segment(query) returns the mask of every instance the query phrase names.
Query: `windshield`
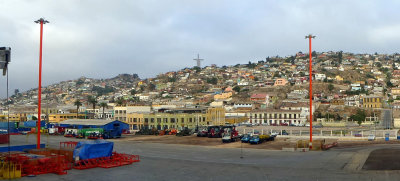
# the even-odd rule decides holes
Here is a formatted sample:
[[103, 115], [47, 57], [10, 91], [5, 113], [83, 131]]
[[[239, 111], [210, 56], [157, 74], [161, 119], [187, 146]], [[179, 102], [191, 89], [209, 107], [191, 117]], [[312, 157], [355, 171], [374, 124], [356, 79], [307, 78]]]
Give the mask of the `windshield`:
[[252, 136], [253, 139], [256, 139], [260, 137], [257, 135]]

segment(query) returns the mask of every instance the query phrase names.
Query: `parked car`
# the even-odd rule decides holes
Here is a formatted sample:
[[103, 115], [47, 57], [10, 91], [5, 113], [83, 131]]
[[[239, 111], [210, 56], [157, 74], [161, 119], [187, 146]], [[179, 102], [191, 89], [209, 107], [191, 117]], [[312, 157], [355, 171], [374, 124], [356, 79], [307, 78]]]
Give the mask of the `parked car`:
[[368, 136], [368, 141], [374, 141], [375, 139], [375, 135], [371, 134]]
[[203, 128], [205, 129], [199, 129], [197, 133], [197, 137], [207, 137], [208, 136], [208, 132], [207, 128]]
[[249, 141], [250, 144], [259, 144], [265, 141], [269, 140], [270, 136], [268, 135], [253, 135]]
[[283, 131], [278, 134], [280, 135], [289, 135], [289, 133], [285, 130], [281, 130]]
[[244, 134], [241, 139], [241, 142], [247, 143], [247, 141], [248, 143], [251, 137], [249, 134]]

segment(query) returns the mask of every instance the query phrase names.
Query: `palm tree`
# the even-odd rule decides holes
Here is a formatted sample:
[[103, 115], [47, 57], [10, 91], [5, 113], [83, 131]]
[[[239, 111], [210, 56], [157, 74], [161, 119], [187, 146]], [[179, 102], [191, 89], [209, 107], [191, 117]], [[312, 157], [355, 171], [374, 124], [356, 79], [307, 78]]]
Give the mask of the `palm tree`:
[[117, 104], [117, 106], [122, 106], [124, 102], [124, 101], [122, 97], [119, 97], [116, 102]]
[[83, 105], [82, 104], [78, 98], [74, 103], [75, 106], [77, 106], [77, 118], [78, 120], [79, 107]]
[[93, 112], [94, 111], [95, 107], [98, 102], [96, 98], [92, 96], [88, 96], [88, 103], [92, 104], [93, 108]]
[[102, 102], [98, 105], [103, 108], [103, 119], [105, 119], [105, 108], [108, 108], [108, 104], [106, 102]]

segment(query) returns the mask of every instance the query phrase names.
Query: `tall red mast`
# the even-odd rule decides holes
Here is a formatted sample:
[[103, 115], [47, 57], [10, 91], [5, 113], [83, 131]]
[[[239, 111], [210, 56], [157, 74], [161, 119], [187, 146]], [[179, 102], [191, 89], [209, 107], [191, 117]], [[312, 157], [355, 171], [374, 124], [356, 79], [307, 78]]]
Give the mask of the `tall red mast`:
[[40, 20], [35, 21], [35, 23], [40, 23], [40, 43], [39, 62], [39, 76], [38, 95], [38, 112], [37, 131], [37, 149], [40, 149], [40, 139], [41, 121], [41, 87], [42, 69], [42, 48], [43, 30], [43, 24], [49, 23], [48, 21], [43, 19], [43, 18], [38, 19]]
[[307, 37], [306, 35], [306, 40], [308, 37], [309, 41], [309, 82], [310, 80], [309, 87], [309, 106], [310, 106], [309, 110], [310, 116], [309, 114], [310, 130], [310, 139], [309, 148], [311, 151], [312, 147], [312, 119], [313, 121], [312, 112], [312, 100], [313, 96], [312, 89], [312, 39], [316, 37], [314, 35], [313, 37], [310, 33]]

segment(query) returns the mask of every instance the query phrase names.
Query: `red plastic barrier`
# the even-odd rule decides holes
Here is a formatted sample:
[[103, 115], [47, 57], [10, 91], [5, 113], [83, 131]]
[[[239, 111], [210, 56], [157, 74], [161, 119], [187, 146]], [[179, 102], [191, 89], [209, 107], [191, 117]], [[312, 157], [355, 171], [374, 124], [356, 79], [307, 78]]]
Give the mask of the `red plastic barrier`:
[[10, 143], [9, 142], [9, 135], [7, 134], [0, 134], [0, 144]]
[[88, 159], [76, 161], [73, 168], [82, 170], [83, 169], [96, 168], [94, 167], [109, 168], [116, 167], [131, 164], [135, 162], [139, 162], [140, 160], [139, 155], [132, 155], [120, 153], [113, 152], [113, 155], [109, 157], [103, 157], [91, 159]]
[[30, 160], [24, 163], [22, 169], [22, 176], [32, 175], [36, 175], [50, 173], [55, 173], [60, 175], [67, 174], [67, 170], [71, 167], [67, 160], [66, 160], [64, 155], [56, 155], [58, 156], [53, 156], [36, 159]]
[[334, 142], [331, 144], [323, 145], [323, 149], [326, 150], [327, 150], [338, 145], [338, 142]]
[[78, 143], [79, 142], [73, 141], [68, 141], [64, 142], [60, 142], [60, 148], [63, 148], [74, 149]]

